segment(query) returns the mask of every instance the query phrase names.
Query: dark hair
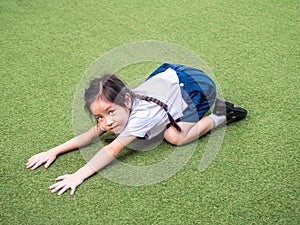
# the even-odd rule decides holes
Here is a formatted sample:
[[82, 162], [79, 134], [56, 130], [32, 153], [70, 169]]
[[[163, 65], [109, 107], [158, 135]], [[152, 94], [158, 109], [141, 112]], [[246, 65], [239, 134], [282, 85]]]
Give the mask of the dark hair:
[[169, 114], [168, 109], [168, 105], [159, 100], [155, 98], [137, 94], [133, 92], [128, 88], [126, 86], [116, 75], [112, 74], [107, 74], [97, 78], [93, 79], [90, 84], [89, 88], [86, 89], [84, 97], [85, 103], [84, 107], [87, 112], [91, 114], [90, 106], [96, 99], [100, 99], [115, 103], [116, 104], [121, 106], [125, 106], [125, 97], [126, 93], [129, 93], [132, 99], [137, 98], [142, 100], [154, 102], [165, 110], [172, 126], [174, 126], [179, 132], [181, 129], [176, 122], [173, 117]]
[[102, 99], [107, 101], [112, 102], [121, 106], [125, 106], [125, 94], [129, 92], [130, 91], [126, 86], [116, 75], [112, 74], [108, 74], [94, 79], [90, 82], [90, 86], [86, 89], [84, 97], [85, 102], [85, 106], [84, 107], [87, 112], [91, 113], [90, 107], [93, 102], [97, 99]]

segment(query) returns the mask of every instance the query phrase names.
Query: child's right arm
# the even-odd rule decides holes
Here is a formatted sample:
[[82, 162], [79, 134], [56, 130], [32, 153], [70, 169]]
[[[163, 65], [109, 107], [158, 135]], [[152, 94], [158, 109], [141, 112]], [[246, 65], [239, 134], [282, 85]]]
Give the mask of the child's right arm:
[[88, 144], [95, 138], [102, 135], [104, 132], [96, 125], [86, 132], [62, 144], [49, 150], [35, 155], [30, 158], [26, 164], [26, 168], [34, 170], [40, 166], [45, 163], [45, 168], [47, 168], [53, 163], [57, 156], [63, 153], [82, 147]]

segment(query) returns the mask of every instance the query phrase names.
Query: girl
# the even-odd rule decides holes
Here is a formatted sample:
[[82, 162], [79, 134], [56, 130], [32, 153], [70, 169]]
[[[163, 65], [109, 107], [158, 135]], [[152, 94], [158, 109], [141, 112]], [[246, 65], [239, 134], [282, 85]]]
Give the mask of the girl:
[[[246, 110], [229, 102], [220, 99], [216, 99], [216, 86], [212, 79], [202, 71], [191, 67], [175, 64], [164, 63], [148, 77], [146, 81], [136, 89], [131, 90], [115, 75], [105, 75], [99, 78], [94, 79], [85, 93], [85, 109], [97, 119], [97, 124], [86, 132], [48, 151], [35, 155], [28, 160], [26, 167], [34, 170], [41, 165], [45, 163], [45, 167], [48, 168], [58, 155], [84, 146], [88, 144], [94, 139], [108, 131], [119, 135], [116, 139], [104, 147], [84, 166], [75, 173], [61, 176], [56, 179], [58, 182], [49, 187], [52, 193], [58, 192], [59, 195], [63, 194], [66, 190], [71, 189], [71, 195], [73, 195], [77, 186], [97, 171], [101, 169], [111, 162], [124, 148], [137, 139], [148, 141], [163, 133], [165, 140], [174, 145], [183, 145], [197, 139], [215, 127], [227, 123], [245, 118], [247, 114]], [[206, 117], [205, 115], [213, 104], [215, 104], [213, 113]]]

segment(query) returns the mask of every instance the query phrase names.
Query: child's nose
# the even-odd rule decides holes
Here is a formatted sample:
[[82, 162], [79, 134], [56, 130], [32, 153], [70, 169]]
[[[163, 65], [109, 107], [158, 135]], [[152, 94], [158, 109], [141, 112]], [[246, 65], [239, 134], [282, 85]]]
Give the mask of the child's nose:
[[106, 121], [106, 124], [109, 126], [113, 124], [113, 122], [112, 118], [108, 118]]

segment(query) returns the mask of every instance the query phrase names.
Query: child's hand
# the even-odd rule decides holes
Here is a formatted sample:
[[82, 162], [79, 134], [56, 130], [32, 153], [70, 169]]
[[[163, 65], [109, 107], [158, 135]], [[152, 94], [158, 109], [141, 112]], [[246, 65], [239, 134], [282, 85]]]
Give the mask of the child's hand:
[[70, 188], [71, 190], [70, 195], [73, 195], [77, 186], [79, 186], [83, 181], [84, 180], [75, 173], [73, 174], [67, 174], [56, 178], [56, 181], [60, 181], [50, 186], [49, 189], [51, 189], [51, 193], [54, 193], [58, 191], [59, 189], [58, 195], [62, 195], [64, 192]]
[[35, 155], [30, 158], [26, 164], [26, 168], [28, 169], [32, 169], [33, 170], [37, 168], [41, 165], [45, 163], [45, 168], [48, 168], [51, 164], [51, 163], [55, 161], [57, 155], [53, 152], [55, 151], [48, 150], [50, 151], [43, 152]]

